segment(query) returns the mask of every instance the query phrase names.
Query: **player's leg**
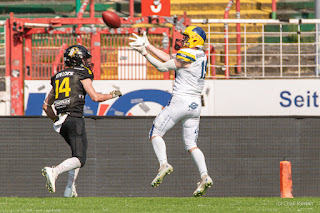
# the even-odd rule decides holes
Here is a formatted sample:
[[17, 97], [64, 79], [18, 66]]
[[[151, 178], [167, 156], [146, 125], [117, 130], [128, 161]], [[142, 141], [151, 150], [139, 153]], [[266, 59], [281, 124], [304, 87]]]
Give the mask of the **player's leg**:
[[66, 188], [65, 187], [64, 197], [77, 197], [78, 195], [76, 191], [76, 187], [75, 182], [79, 172], [80, 168], [75, 168], [77, 169], [73, 169], [68, 172], [68, 182]]
[[[151, 186], [155, 187], [162, 183], [163, 178], [168, 174], [169, 174], [173, 171], [173, 167], [168, 163], [167, 158], [166, 150], [166, 146], [165, 142], [162, 137], [166, 131], [164, 133], [158, 129], [157, 128], [154, 124], [150, 132], [150, 138], [153, 148], [158, 160], [160, 167], [158, 171], [157, 175], [151, 183]], [[171, 119], [167, 122], [165, 130], [170, 130], [175, 123], [171, 120]]]
[[159, 185], [167, 174], [170, 174], [173, 170], [172, 166], [168, 163], [166, 151], [166, 145], [164, 139], [163, 141], [163, 137], [167, 131], [171, 129], [179, 119], [180, 118], [176, 115], [179, 113], [174, 113], [175, 107], [177, 101], [173, 97], [173, 99], [170, 104], [163, 109], [155, 119], [153, 123], [153, 125], [150, 131], [149, 136], [155, 153], [157, 157], [160, 167], [158, 171], [157, 175], [151, 183], [151, 186], [155, 187]]
[[205, 161], [205, 158], [202, 152], [198, 147], [194, 147], [194, 148], [189, 150], [190, 154], [191, 154], [192, 158], [196, 165], [200, 173], [201, 177], [201, 181], [197, 183], [197, 188], [194, 192], [193, 195], [196, 197], [200, 197], [205, 194], [206, 190], [212, 186], [213, 184], [213, 182], [211, 178], [208, 174]]
[[73, 158], [78, 158], [80, 165], [77, 167], [72, 168], [66, 171], [84, 166], [86, 162], [87, 142], [87, 137], [86, 132], [84, 119], [83, 118], [73, 117], [74, 120], [72, 129], [70, 129], [70, 130], [66, 137], [64, 137], [71, 148]]
[[160, 165], [160, 167], [164, 164], [168, 164], [166, 150], [166, 146], [165, 142], [162, 137], [158, 135], [155, 135], [151, 137], [151, 142], [155, 153], [157, 157], [158, 161]]
[[75, 122], [74, 123], [74, 130], [76, 131], [72, 131], [72, 134], [68, 134], [71, 136], [65, 138], [67, 142], [70, 145], [72, 153], [72, 158], [77, 158], [79, 163], [77, 167], [71, 168], [66, 171], [69, 171], [68, 176], [68, 183], [65, 189], [64, 197], [77, 197], [78, 195], [76, 191], [76, 187], [75, 182], [79, 172], [79, 168], [84, 166], [86, 161], [87, 143], [87, 139], [85, 127], [85, 123], [83, 118], [74, 118]]
[[163, 179], [166, 175], [171, 173], [173, 171], [173, 167], [169, 164], [167, 160], [166, 147], [165, 143], [162, 137], [158, 135], [156, 135], [151, 138], [151, 140], [154, 151], [158, 159], [160, 166], [157, 175], [153, 180], [151, 183], [151, 186], [154, 187], [158, 186], [161, 182], [162, 184]]
[[189, 152], [194, 162], [197, 167], [200, 174], [201, 180], [198, 184], [198, 186], [194, 193], [194, 196], [197, 197], [204, 195], [207, 189], [211, 187], [212, 183], [212, 179], [209, 177], [206, 164], [204, 155], [202, 151], [197, 147], [197, 141], [199, 128], [199, 124], [200, 118], [198, 117], [194, 117], [196, 118], [189, 118], [182, 120], [183, 128], [183, 138], [185, 145], [186, 150]]
[[72, 151], [72, 157], [65, 160], [57, 166], [53, 167], [45, 167], [42, 169], [42, 173], [47, 179], [47, 187], [50, 193], [55, 193], [55, 182], [59, 174], [81, 167], [84, 165], [86, 159], [86, 155], [87, 141], [85, 131], [84, 120], [81, 118], [76, 118], [69, 115], [64, 123], [61, 128], [60, 134], [63, 136], [66, 141], [70, 146]]
[[49, 192], [54, 193], [55, 191], [55, 182], [59, 174], [77, 168], [79, 168], [81, 164], [80, 163], [79, 159], [75, 157], [73, 157], [67, 159], [58, 165], [54, 167], [45, 167], [42, 169], [42, 173], [47, 179], [47, 187], [49, 191]]

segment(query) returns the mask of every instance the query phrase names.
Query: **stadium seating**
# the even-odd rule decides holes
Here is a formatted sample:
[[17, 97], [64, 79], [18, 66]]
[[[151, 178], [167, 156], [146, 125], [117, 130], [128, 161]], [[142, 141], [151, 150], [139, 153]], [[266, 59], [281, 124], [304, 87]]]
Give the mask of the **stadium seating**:
[[[211, 0], [187, 0], [183, 1], [177, 0], [171, 0], [171, 15], [182, 15], [185, 10], [187, 13], [188, 17], [195, 19], [224, 19], [225, 9], [229, 1], [230, 0], [217, 0], [213, 5]], [[247, 19], [266, 19], [270, 18], [272, 0], [259, 0], [255, 1], [247, 0], [241, 0], [241, 5], [240, 18]], [[229, 18], [234, 19], [236, 18], [236, 5], [234, 0], [234, 6], [233, 4], [229, 12]], [[210, 32], [217, 31], [224, 32], [224, 27], [222, 24], [217, 26], [211, 27]], [[218, 36], [215, 35], [214, 38], [219, 42], [223, 42], [223, 36], [222, 34]], [[257, 31], [257, 26], [254, 26], [255, 29], [247, 29], [247, 31]], [[207, 32], [207, 25], [202, 25], [202, 26]], [[230, 31], [234, 31], [234, 27], [230, 26]], [[235, 38], [235, 35], [230, 35], [230, 39]]]

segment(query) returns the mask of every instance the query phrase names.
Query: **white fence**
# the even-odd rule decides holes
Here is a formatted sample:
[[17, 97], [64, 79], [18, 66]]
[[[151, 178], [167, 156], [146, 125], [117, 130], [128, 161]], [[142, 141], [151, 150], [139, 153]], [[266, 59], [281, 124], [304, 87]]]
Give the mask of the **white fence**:
[[[209, 57], [208, 78], [318, 78], [319, 76], [319, 54], [319, 26], [320, 21], [316, 19], [292, 19], [285, 21], [276, 20], [238, 19], [192, 19], [191, 23], [202, 27], [207, 33], [207, 46], [212, 45], [215, 52], [211, 52]], [[240, 31], [236, 32], [236, 23], [240, 24]], [[237, 43], [237, 35], [241, 38]]]

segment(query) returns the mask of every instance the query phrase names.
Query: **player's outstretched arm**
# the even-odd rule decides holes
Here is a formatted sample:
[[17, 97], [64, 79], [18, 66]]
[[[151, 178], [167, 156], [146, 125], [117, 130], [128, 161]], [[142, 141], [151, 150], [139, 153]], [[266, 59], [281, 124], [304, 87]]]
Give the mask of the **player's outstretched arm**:
[[147, 36], [146, 32], [143, 33], [144, 46], [145, 46], [147, 51], [151, 51], [150, 52], [161, 60], [165, 62], [169, 61], [172, 57], [169, 54], [158, 48], [157, 48], [151, 44], [150, 43]]
[[101, 102], [114, 98], [122, 96], [122, 93], [119, 91], [121, 90], [115, 90], [111, 92], [109, 93], [111, 94], [105, 94], [97, 93], [93, 87], [92, 82], [93, 81], [89, 78], [82, 80], [81, 81], [81, 82], [85, 90], [92, 100], [96, 102]]
[[172, 59], [166, 62], [162, 62], [154, 57], [150, 54], [148, 54], [144, 57], [159, 71], [162, 72], [166, 72], [171, 70], [175, 70], [179, 68], [176, 65], [176, 60], [174, 59]]
[[169, 61], [171, 58], [171, 56], [167, 53], [163, 51], [162, 50], [155, 47], [151, 44], [150, 43], [147, 47], [146, 45], [146, 50], [148, 51], [157, 57], [161, 60], [165, 62]]
[[52, 88], [50, 92], [44, 101], [42, 108], [50, 119], [54, 121], [55, 121], [56, 117], [56, 115], [52, 107], [52, 105], [54, 101], [54, 89]]
[[144, 32], [142, 37], [141, 37], [134, 33], [132, 33], [132, 37], [129, 38], [132, 42], [129, 43], [130, 46], [133, 47], [139, 48], [144, 47], [146, 51], [147, 52], [142, 52], [142, 55], [147, 55], [148, 53], [147, 50], [161, 60], [165, 62], [169, 61], [171, 58], [169, 54], [156, 47], [151, 44], [150, 43], [147, 37], [146, 32]]

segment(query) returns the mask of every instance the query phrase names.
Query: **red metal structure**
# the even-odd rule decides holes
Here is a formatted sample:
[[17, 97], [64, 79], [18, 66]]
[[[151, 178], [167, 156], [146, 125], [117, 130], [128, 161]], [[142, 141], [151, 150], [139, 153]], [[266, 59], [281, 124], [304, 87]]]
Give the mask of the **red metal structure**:
[[[237, 74], [240, 74], [241, 72], [241, 28], [240, 23], [237, 23], [236, 26], [236, 32], [237, 32], [236, 36], [237, 48]], [[236, 0], [236, 18], [239, 19], [240, 19], [240, 0]]]
[[[11, 115], [24, 115], [24, 95], [23, 84], [24, 80], [44, 80], [49, 79], [54, 73], [63, 68], [62, 56], [64, 49], [68, 46], [76, 44], [80, 44], [88, 48], [93, 56], [92, 61], [95, 65], [94, 69], [95, 79], [100, 80], [119, 80], [124, 79], [129, 80], [152, 79], [150, 80], [169, 79], [174, 79], [174, 73], [159, 73], [152, 65], [141, 59], [138, 53], [128, 48], [129, 38], [132, 33], [139, 34], [147, 30], [149, 40], [156, 46], [162, 48], [166, 53], [175, 52], [171, 47], [173, 42], [177, 36], [174, 26], [170, 27], [163, 24], [167, 22], [164, 17], [135, 17], [121, 18], [122, 23], [122, 27], [117, 29], [111, 29], [106, 26], [101, 18], [96, 18], [92, 16], [93, 10], [89, 18], [83, 18], [80, 10], [78, 18], [37, 18], [33, 19], [23, 18], [15, 18], [12, 13], [6, 23], [6, 35], [7, 61], [6, 74], [11, 77]], [[163, 46], [163, 40], [169, 41], [167, 46]], [[185, 16], [186, 24], [189, 20]]]
[[129, 15], [130, 17], [134, 17], [134, 0], [129, 0]]
[[[226, 78], [229, 78], [230, 74], [229, 67], [229, 41], [228, 37], [229, 35], [229, 31], [228, 24], [224, 24], [224, 30], [225, 50], [225, 74]], [[224, 19], [228, 19], [229, 17], [229, 12], [233, 3], [234, 0], [230, 0], [225, 9], [224, 18]]]
[[205, 52], [208, 57], [210, 64], [212, 65], [210, 71], [211, 73], [211, 77], [212, 75], [215, 79], [216, 73], [215, 63], [216, 59], [216, 54], [215, 49], [213, 45], [210, 45], [206, 51], [207, 52]]
[[54, 62], [53, 63], [53, 74], [56, 74], [58, 71], [58, 67], [60, 63], [61, 65], [61, 59], [63, 55], [65, 50], [66, 50], [68, 46], [67, 47], [66, 43], [63, 43], [63, 44], [59, 50], [58, 54], [57, 54]]
[[[225, 36], [224, 34], [225, 42], [225, 74], [226, 78], [229, 78], [230, 74], [229, 63], [229, 31], [228, 24], [225, 24], [224, 28], [226, 29], [224, 30]], [[240, 35], [241, 30], [240, 23], [236, 23], [236, 32], [237, 32], [236, 36], [237, 46], [236, 44], [237, 56], [237, 72], [238, 74], [241, 73], [241, 33]], [[224, 19], [228, 19], [229, 17], [229, 12], [234, 2], [234, 0], [230, 0], [228, 3], [226, 9], [225, 7]], [[240, 0], [236, 0], [236, 18], [239, 19], [240, 19]]]
[[276, 3], [277, 5], [276, 0], [272, 0], [272, 4], [271, 8], [272, 10], [271, 17], [272, 19], [276, 19]]

